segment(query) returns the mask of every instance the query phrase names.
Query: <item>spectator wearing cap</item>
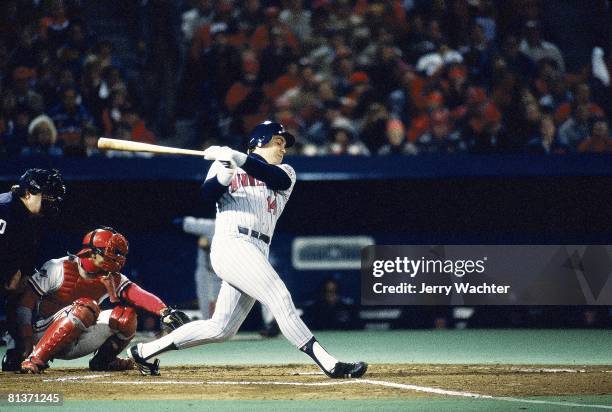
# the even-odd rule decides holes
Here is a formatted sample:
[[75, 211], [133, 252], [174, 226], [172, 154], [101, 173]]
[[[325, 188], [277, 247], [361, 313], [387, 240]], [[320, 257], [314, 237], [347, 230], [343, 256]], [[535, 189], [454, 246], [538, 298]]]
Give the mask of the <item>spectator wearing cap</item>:
[[57, 145], [57, 130], [51, 118], [45, 115], [39, 115], [31, 121], [28, 127], [28, 131], [27, 146], [22, 147], [21, 156], [39, 155], [62, 156], [63, 152], [62, 148]]
[[417, 153], [415, 145], [407, 140], [404, 125], [398, 118], [391, 118], [387, 123], [386, 135], [387, 143], [380, 148], [377, 154], [380, 155], [404, 155], [408, 154], [413, 155]]
[[370, 154], [366, 146], [360, 141], [355, 138], [355, 131], [348, 119], [342, 118], [338, 118], [332, 123], [327, 142], [320, 152], [320, 154], [331, 155], [360, 155], [365, 156]]
[[585, 104], [579, 104], [574, 107], [573, 114], [569, 119], [562, 123], [559, 129], [559, 142], [567, 146], [569, 150], [573, 152], [577, 151], [578, 145], [590, 135], [590, 126], [589, 122], [591, 117], [589, 106]]
[[62, 98], [61, 103], [56, 106], [49, 111], [49, 116], [54, 122], [57, 128], [59, 141], [65, 145], [72, 145], [77, 143], [80, 139], [81, 132], [83, 127], [88, 124], [93, 124], [93, 118], [86, 108], [80, 102], [80, 98], [75, 88], [70, 87], [63, 90], [61, 94]]
[[417, 150], [419, 154], [448, 153], [454, 153], [465, 152], [467, 147], [459, 132], [453, 130], [449, 111], [445, 108], [438, 108], [431, 112], [429, 124], [429, 130], [418, 138], [415, 144]]
[[552, 43], [544, 40], [541, 38], [539, 21], [531, 20], [526, 22], [525, 27], [525, 34], [519, 46], [519, 50], [537, 64], [542, 58], [550, 58], [555, 62], [557, 69], [563, 73], [565, 72], [565, 63], [562, 55], [558, 47]]
[[612, 139], [609, 133], [608, 122], [602, 119], [594, 122], [591, 136], [579, 144], [578, 151], [582, 153], [607, 153], [612, 152]]

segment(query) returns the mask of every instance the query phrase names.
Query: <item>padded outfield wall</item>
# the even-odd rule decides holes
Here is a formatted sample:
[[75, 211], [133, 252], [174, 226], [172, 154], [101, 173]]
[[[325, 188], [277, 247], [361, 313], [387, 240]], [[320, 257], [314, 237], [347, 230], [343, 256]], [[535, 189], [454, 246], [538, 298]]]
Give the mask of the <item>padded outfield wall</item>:
[[[350, 263], [352, 249], [341, 247], [336, 255], [341, 262], [318, 268], [299, 258], [299, 245], [310, 247], [302, 256], [316, 256], [317, 249], [308, 242], [312, 238], [342, 237], [355, 240], [353, 248], [365, 239], [381, 244], [535, 244], [592, 243], [609, 244], [612, 240], [612, 157], [604, 155], [581, 155], [557, 157], [518, 155], [468, 156], [288, 158], [298, 173], [298, 183], [278, 226], [272, 249], [274, 262], [298, 303], [312, 299], [322, 280], [331, 275], [339, 279], [344, 293], [359, 301], [359, 274]], [[61, 221], [50, 230], [42, 251], [43, 260], [77, 250], [82, 235], [96, 225], [110, 225], [127, 234], [131, 244], [127, 273], [174, 305], [196, 298], [193, 283], [196, 250], [195, 237], [184, 234], [172, 225], [173, 218], [189, 215], [209, 217], [198, 202], [198, 189], [210, 163], [196, 158], [176, 157], [153, 158], [11, 159], [0, 161], [0, 190], [7, 190], [23, 171], [30, 167], [57, 167], [64, 173], [70, 189]]]

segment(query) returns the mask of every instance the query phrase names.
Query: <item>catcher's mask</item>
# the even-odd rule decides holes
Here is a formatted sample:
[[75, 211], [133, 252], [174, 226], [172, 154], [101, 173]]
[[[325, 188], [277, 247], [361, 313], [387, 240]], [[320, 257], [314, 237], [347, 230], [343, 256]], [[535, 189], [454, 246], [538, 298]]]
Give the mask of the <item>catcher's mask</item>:
[[42, 194], [41, 210], [41, 214], [49, 217], [53, 217], [59, 214], [62, 201], [66, 193], [66, 187], [59, 171], [55, 169], [50, 170], [33, 168], [26, 171], [20, 178], [18, 184], [13, 187], [13, 191], [22, 198], [28, 192], [34, 195]]
[[[83, 239], [82, 249], [76, 254], [80, 259], [81, 265], [88, 275], [106, 275], [109, 273], [118, 272], [125, 264], [129, 246], [125, 237], [110, 227], [103, 227], [94, 230], [86, 234]], [[102, 256], [103, 261], [97, 265], [94, 261], [96, 254]]]

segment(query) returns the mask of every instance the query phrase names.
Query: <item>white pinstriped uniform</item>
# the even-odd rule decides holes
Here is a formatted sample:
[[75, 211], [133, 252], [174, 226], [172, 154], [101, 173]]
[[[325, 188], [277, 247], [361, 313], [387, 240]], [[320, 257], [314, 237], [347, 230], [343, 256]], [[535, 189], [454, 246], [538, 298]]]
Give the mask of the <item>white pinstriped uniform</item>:
[[[267, 306], [274, 316], [283, 335], [295, 346], [300, 348], [314, 336], [300, 318], [284, 283], [268, 261], [269, 245], [258, 239], [238, 233], [238, 226], [257, 231], [272, 238], [275, 226], [292, 192], [296, 179], [295, 172], [291, 166], [283, 164], [276, 167], [281, 167], [291, 178], [291, 187], [283, 191], [274, 191], [267, 188], [265, 183], [248, 176], [245, 171], [239, 168], [226, 193], [218, 200], [215, 230], [211, 248], [211, 262], [216, 273], [223, 280], [213, 317], [209, 320], [191, 322], [177, 329], [161, 340], [170, 339], [180, 349], [207, 343], [218, 342], [228, 339], [235, 334], [257, 300]], [[207, 179], [214, 178], [219, 167], [223, 167], [220, 163], [215, 161], [208, 172]], [[143, 356], [155, 352], [155, 346], [147, 350], [148, 343], [143, 346]]]

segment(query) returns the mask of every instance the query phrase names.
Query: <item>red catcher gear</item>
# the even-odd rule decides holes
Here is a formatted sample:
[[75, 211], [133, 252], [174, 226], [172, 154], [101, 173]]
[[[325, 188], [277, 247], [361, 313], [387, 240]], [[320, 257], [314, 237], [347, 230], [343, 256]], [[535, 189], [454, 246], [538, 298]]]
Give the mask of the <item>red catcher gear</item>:
[[109, 326], [121, 339], [130, 340], [134, 337], [137, 327], [137, 316], [135, 311], [132, 307], [116, 306], [112, 311], [109, 320]]
[[63, 351], [83, 333], [86, 329], [95, 324], [100, 312], [99, 306], [93, 299], [87, 298], [79, 298], [73, 304], [67, 315], [59, 318], [49, 327], [32, 352], [29, 358], [22, 363], [22, 372], [39, 373], [48, 366], [47, 362]]
[[137, 316], [135, 311], [132, 307], [116, 306], [112, 311], [109, 318], [109, 327], [115, 334], [107, 339], [97, 350], [94, 357], [90, 360], [89, 365], [90, 369], [94, 371], [113, 371], [130, 370], [134, 368], [135, 364], [131, 359], [124, 359], [116, 357], [122, 350], [126, 348], [130, 341], [135, 336], [137, 325]]
[[[99, 275], [106, 274], [110, 272], [119, 272], [125, 263], [129, 246], [125, 237], [110, 227], [103, 227], [87, 233], [83, 239], [83, 249], [76, 254], [81, 258], [81, 265], [86, 272], [91, 275]], [[95, 254], [101, 255], [104, 259], [99, 266], [94, 263], [93, 256]]]

